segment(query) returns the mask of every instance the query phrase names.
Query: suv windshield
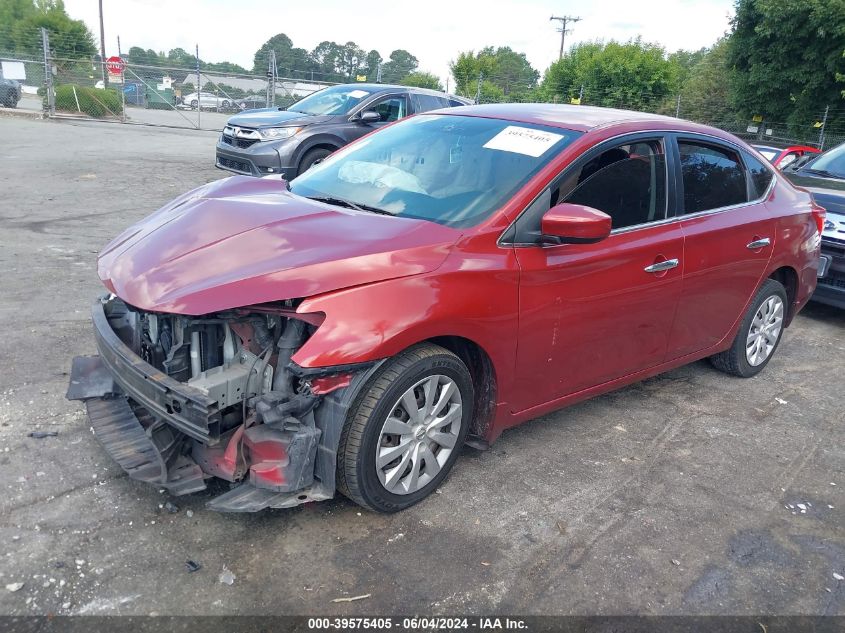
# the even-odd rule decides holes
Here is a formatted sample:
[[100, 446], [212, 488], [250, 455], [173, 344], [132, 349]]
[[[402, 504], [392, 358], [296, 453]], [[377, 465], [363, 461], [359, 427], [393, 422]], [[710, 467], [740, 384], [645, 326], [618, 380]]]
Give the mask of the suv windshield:
[[573, 131], [488, 118], [442, 115], [421, 115], [395, 124], [333, 155], [291, 182], [291, 191], [299, 196], [344, 202], [348, 205], [398, 216], [424, 219], [455, 227], [471, 226], [483, 220], [504, 203], [558, 152], [581, 134]]
[[366, 89], [347, 85], [329, 87], [314, 93], [293, 104], [287, 109], [291, 111], [314, 115], [342, 115], [348, 113], [370, 95], [371, 91]]
[[845, 178], [845, 144], [841, 144], [819, 156], [814, 160], [804, 166], [803, 168], [810, 171], [823, 172], [838, 178]]

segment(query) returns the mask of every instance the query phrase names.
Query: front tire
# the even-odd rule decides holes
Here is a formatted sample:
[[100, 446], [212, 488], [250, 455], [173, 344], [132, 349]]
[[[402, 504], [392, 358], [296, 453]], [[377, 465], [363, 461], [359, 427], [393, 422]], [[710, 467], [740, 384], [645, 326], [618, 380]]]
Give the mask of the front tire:
[[788, 303], [788, 298], [784, 286], [774, 279], [767, 279], [758, 291], [748, 309], [730, 349], [710, 357], [710, 361], [715, 368], [732, 375], [747, 378], [758, 374], [768, 363], [776, 351], [782, 337]]
[[307, 152], [303, 157], [299, 165], [298, 174], [303, 174], [315, 164], [331, 154], [331, 150], [324, 148], [316, 148]]
[[386, 363], [364, 388], [352, 406], [341, 434], [337, 460], [337, 487], [342, 494], [366, 508], [381, 512], [396, 512], [417, 503], [433, 492], [445, 478], [458, 456], [472, 420], [474, 393], [470, 373], [458, 356], [437, 345], [423, 344], [404, 351]]

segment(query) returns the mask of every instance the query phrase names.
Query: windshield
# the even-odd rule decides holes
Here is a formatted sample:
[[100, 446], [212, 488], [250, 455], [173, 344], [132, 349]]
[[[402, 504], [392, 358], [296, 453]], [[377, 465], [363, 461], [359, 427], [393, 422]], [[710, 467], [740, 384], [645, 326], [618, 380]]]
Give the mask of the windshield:
[[314, 93], [291, 105], [287, 110], [313, 115], [340, 115], [348, 113], [370, 95], [372, 91], [359, 87], [346, 85], [329, 87]]
[[543, 166], [580, 134], [569, 130], [476, 117], [437, 115], [422, 115], [399, 122], [337, 153], [306, 172], [291, 183], [291, 192], [305, 197], [334, 199], [397, 216], [425, 219], [453, 227], [471, 226], [481, 221], [502, 205]]
[[820, 155], [816, 159], [805, 165], [805, 169], [827, 172], [839, 178], [845, 178], [845, 144], [842, 144]]

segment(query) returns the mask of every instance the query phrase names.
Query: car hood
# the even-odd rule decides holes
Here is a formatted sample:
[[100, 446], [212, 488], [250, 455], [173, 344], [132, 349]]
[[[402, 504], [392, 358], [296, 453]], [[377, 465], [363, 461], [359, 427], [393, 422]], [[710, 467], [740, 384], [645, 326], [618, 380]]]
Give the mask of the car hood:
[[325, 121], [330, 117], [318, 116], [289, 111], [281, 110], [277, 108], [264, 108], [250, 111], [235, 115], [228, 119], [227, 124], [235, 126], [255, 128], [291, 124], [291, 125], [300, 123], [308, 125]]
[[429, 272], [439, 267], [462, 232], [427, 221], [394, 217], [336, 207], [301, 198], [285, 190], [283, 181], [236, 176], [207, 185], [181, 197], [128, 229], [104, 248], [98, 259], [98, 275], [109, 290], [133, 306], [146, 310], [191, 315], [200, 315], [248, 305], [306, 297], [357, 285]]

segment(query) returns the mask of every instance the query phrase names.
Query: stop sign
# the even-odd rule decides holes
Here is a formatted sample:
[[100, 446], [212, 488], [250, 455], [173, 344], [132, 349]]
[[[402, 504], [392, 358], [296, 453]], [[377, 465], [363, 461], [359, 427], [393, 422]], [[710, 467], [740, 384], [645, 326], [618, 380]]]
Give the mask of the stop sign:
[[107, 59], [106, 64], [107, 69], [110, 73], [115, 74], [122, 74], [125, 68], [125, 63], [123, 59], [117, 56], [112, 56]]

